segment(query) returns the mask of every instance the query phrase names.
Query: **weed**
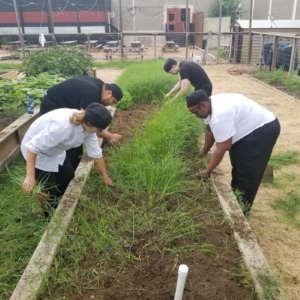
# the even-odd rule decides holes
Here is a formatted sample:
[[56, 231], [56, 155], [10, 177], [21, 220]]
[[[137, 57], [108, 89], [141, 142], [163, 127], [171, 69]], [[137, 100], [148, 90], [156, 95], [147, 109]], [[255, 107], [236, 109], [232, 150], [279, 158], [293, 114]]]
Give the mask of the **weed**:
[[300, 194], [297, 192], [292, 192], [288, 193], [282, 197], [274, 201], [275, 202], [271, 205], [274, 209], [282, 211], [290, 223], [291, 223], [300, 228], [300, 222], [298, 217], [300, 213]]

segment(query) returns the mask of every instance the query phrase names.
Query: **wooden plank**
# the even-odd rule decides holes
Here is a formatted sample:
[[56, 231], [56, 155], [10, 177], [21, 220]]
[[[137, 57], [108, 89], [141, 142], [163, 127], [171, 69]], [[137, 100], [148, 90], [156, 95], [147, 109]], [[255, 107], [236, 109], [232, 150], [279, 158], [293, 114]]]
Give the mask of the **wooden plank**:
[[36, 108], [32, 117], [27, 114], [25, 114], [18, 119], [10, 125], [2, 130], [0, 133], [0, 171], [9, 163], [15, 158], [19, 151], [20, 144], [23, 137], [27, 130], [31, 124], [39, 115], [39, 108]]

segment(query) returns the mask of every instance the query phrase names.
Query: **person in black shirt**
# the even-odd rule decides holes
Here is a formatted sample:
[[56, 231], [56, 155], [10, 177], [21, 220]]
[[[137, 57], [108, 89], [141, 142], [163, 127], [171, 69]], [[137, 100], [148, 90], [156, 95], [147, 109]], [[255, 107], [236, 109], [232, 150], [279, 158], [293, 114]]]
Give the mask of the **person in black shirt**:
[[[78, 76], [66, 80], [48, 89], [45, 96], [43, 97], [40, 108], [40, 114], [42, 115], [57, 108], [68, 108], [81, 110], [85, 110], [89, 104], [96, 102], [108, 106], [113, 104], [122, 99], [123, 93], [121, 89], [118, 85], [111, 83], [105, 83], [100, 79], [88, 76]], [[80, 161], [83, 151], [82, 146], [71, 149], [66, 152], [74, 169], [76, 169]], [[107, 131], [103, 131], [97, 135], [111, 143], [117, 142], [121, 139], [121, 135], [115, 133], [111, 133]]]
[[171, 58], [166, 60], [164, 66], [164, 70], [168, 73], [173, 75], [180, 74], [180, 78], [176, 85], [165, 95], [165, 99], [171, 96], [174, 92], [178, 92], [172, 99], [172, 100], [178, 97], [187, 92], [189, 84], [190, 82], [196, 91], [197, 90], [204, 89], [210, 97], [212, 93], [212, 84], [208, 76], [202, 67], [194, 62], [188, 61], [184, 61], [179, 63], [175, 60]]

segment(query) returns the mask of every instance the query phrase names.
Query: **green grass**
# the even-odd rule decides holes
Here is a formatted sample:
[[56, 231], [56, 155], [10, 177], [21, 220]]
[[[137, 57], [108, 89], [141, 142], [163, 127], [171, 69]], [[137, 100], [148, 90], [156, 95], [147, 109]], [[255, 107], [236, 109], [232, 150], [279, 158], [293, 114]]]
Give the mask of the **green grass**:
[[280, 168], [284, 166], [294, 165], [298, 163], [299, 161], [299, 152], [295, 151], [286, 151], [286, 152], [272, 155], [268, 164], [274, 168], [276, 169]]
[[142, 104], [147, 103], [156, 103], [160, 102], [163, 98], [164, 94], [168, 92], [178, 79], [177, 76], [173, 76], [166, 73], [163, 69], [164, 60], [150, 60], [137, 63], [138, 62], [133, 63], [127, 67], [125, 72], [119, 77], [118, 82], [122, 88], [126, 91], [130, 93], [133, 98], [133, 102]]
[[0, 71], [3, 70], [8, 70], [10, 69], [15, 70], [19, 70], [21, 67], [21, 61], [20, 63], [16, 64], [18, 63], [0, 63]]
[[284, 167], [294, 166], [299, 168], [299, 152], [295, 151], [287, 151], [281, 153], [273, 154], [270, 159], [269, 163], [277, 172], [273, 182], [265, 184], [269, 187], [278, 189], [279, 191], [275, 200], [271, 203], [271, 207], [276, 210], [282, 213], [284, 217], [281, 220], [281, 221], [292, 225], [300, 228], [300, 195], [299, 182], [297, 174], [293, 173], [293, 169], [287, 169]]
[[39, 241], [47, 223], [42, 216], [39, 203], [30, 196], [25, 194], [21, 190], [21, 186], [16, 184], [19, 180], [18, 178], [24, 178], [25, 171], [24, 166], [24, 160], [20, 158], [9, 167], [10, 172], [13, 174], [14, 180], [8, 175], [7, 171], [0, 172], [0, 187], [1, 191], [0, 202], [0, 288], [0, 299], [8, 299], [24, 270], [33, 252]]
[[276, 210], [283, 212], [289, 223], [290, 223], [299, 228], [300, 228], [300, 193], [298, 192], [290, 192], [283, 196], [283, 197], [279, 198], [274, 201], [271, 206]]
[[298, 75], [297, 77], [297, 72], [292, 72], [290, 76], [289, 76], [288, 72], [286, 72], [282, 69], [280, 68], [273, 72], [265, 71], [260, 70], [255, 73], [255, 76], [260, 79], [270, 84], [275, 86], [280, 87], [286, 90], [290, 93], [297, 97], [300, 97], [300, 78]]
[[74, 222], [70, 227], [63, 246], [52, 270], [50, 278], [51, 286], [48, 292], [51, 296], [58, 287], [65, 292], [83, 289], [82, 278], [94, 278], [98, 274], [92, 274], [91, 269], [85, 262], [87, 257], [93, 260], [101, 261], [101, 269], [110, 268], [120, 270], [125, 266], [138, 260], [141, 255], [150, 255], [154, 252], [179, 254], [196, 249], [200, 251], [209, 252], [213, 251], [213, 247], [206, 243], [199, 243], [202, 228], [196, 217], [201, 213], [201, 205], [195, 205], [195, 198], [204, 193], [203, 188], [189, 177], [189, 169], [185, 156], [197, 149], [197, 138], [202, 131], [200, 122], [188, 113], [185, 107], [185, 103], [181, 101], [165, 105], [135, 133], [131, 142], [116, 148], [111, 148], [107, 164], [111, 175], [114, 180], [114, 188], [107, 188], [98, 183], [102, 180], [94, 172], [86, 185], [85, 195], [80, 202], [80, 209], [76, 211]]

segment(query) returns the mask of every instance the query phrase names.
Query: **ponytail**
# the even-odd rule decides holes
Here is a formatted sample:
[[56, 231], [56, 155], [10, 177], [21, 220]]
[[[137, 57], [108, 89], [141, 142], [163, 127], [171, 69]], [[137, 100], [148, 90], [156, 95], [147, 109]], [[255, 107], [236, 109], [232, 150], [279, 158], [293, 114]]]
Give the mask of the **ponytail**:
[[75, 125], [83, 125], [81, 124], [85, 123], [86, 115], [84, 111], [80, 111], [82, 112], [76, 112], [72, 114], [70, 118], [70, 122]]

